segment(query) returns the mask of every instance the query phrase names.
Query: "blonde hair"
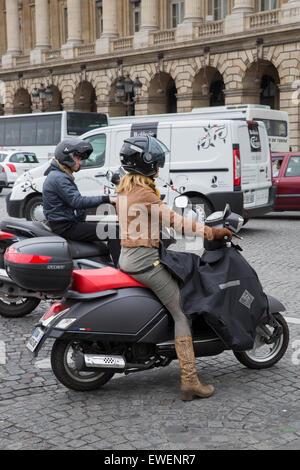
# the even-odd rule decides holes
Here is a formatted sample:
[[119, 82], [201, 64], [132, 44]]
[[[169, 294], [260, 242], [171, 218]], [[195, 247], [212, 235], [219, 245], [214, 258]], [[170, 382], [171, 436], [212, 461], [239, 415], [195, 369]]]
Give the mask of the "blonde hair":
[[160, 194], [156, 186], [154, 181], [152, 179], [140, 174], [134, 173], [130, 173], [123, 176], [119, 184], [117, 189], [117, 193], [127, 193], [131, 192], [134, 188], [136, 186], [140, 186], [145, 188], [150, 186], [155, 192], [159, 198]]

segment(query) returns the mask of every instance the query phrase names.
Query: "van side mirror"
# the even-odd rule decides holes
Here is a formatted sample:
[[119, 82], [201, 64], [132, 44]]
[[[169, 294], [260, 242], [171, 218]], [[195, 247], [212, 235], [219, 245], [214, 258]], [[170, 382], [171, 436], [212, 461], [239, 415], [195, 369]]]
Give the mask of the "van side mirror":
[[231, 209], [229, 204], [227, 203], [224, 210], [223, 214], [223, 218], [226, 219], [231, 213]]
[[189, 203], [189, 201], [187, 197], [185, 196], [178, 196], [174, 201], [174, 203], [175, 207], [180, 208], [184, 208], [188, 207]]

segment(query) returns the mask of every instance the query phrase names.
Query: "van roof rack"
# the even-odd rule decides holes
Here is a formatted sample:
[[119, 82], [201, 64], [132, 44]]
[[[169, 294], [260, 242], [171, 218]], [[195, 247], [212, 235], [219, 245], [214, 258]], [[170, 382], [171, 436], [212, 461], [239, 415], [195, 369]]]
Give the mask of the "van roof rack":
[[197, 108], [193, 108], [192, 113], [207, 113], [209, 112], [214, 113], [218, 111], [235, 110], [245, 110], [249, 108], [258, 109], [256, 108], [263, 109], [270, 109], [272, 108], [268, 105], [252, 104], [249, 104], [245, 105], [235, 105], [219, 106], [213, 107]]

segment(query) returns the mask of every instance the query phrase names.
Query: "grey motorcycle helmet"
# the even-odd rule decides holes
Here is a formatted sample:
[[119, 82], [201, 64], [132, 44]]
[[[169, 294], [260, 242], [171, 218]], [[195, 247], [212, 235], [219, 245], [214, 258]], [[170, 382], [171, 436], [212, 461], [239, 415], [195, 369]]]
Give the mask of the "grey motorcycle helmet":
[[133, 173], [138, 173], [148, 177], [153, 177], [157, 171], [157, 165], [162, 168], [164, 167], [166, 155], [169, 153], [169, 149], [160, 140], [148, 135], [143, 136], [138, 136], [125, 139], [120, 152], [121, 165], [126, 172]]
[[91, 144], [85, 140], [78, 138], [68, 138], [61, 141], [56, 147], [55, 152], [55, 156], [56, 160], [60, 162], [61, 164], [66, 166], [72, 168], [76, 163], [74, 159], [74, 155], [79, 156], [83, 160], [87, 160], [93, 151], [93, 148]]

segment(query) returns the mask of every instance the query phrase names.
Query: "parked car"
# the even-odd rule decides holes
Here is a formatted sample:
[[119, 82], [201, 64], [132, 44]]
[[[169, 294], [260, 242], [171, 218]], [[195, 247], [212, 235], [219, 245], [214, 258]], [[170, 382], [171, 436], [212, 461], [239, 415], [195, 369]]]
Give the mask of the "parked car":
[[0, 163], [0, 193], [2, 192], [3, 188], [7, 187], [8, 185], [7, 177], [4, 166], [3, 167]]
[[40, 164], [35, 154], [22, 151], [23, 150], [9, 150], [5, 151], [0, 149], [0, 163], [5, 169], [6, 174], [7, 178], [7, 187], [12, 187], [18, 177], [22, 175], [26, 171], [32, 169]]
[[296, 153], [272, 154], [273, 169], [273, 177], [274, 185], [277, 189], [274, 208], [275, 211], [300, 211], [300, 152]]

